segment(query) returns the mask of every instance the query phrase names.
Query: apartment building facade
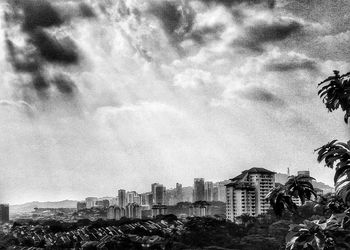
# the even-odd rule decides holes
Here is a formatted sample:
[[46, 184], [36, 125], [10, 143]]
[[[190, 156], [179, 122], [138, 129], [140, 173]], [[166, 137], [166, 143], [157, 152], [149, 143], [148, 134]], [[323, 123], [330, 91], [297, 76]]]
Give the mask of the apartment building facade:
[[275, 172], [262, 168], [253, 168], [243, 171], [241, 174], [232, 179], [230, 179], [230, 183], [226, 185], [226, 217], [228, 220], [235, 221], [235, 219], [243, 214], [248, 214], [252, 216], [257, 216], [257, 215], [266, 213], [269, 208], [270, 208], [270, 204], [265, 199], [265, 197], [268, 193], [275, 185]]

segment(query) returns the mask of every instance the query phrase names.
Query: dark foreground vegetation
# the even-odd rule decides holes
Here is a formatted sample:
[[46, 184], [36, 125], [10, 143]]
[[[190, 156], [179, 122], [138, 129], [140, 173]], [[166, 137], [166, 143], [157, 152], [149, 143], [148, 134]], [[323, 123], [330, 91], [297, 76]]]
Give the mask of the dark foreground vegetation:
[[[350, 141], [344, 143], [337, 140], [333, 140], [323, 146], [316, 149], [318, 162], [324, 162], [325, 166], [335, 170], [334, 178], [335, 194], [327, 197], [317, 197], [311, 183], [312, 178], [308, 176], [291, 176], [285, 185], [277, 187], [270, 192], [267, 196], [274, 210], [275, 214], [279, 216], [286, 210], [301, 217], [300, 210], [293, 201], [292, 197], [300, 199], [302, 203], [315, 197], [314, 210], [318, 215], [311, 219], [306, 217], [302, 224], [292, 224], [286, 237], [286, 249], [291, 250], [299, 249], [322, 250], [343, 250], [350, 249]], [[340, 76], [340, 71], [334, 71], [334, 75], [329, 77], [318, 85], [319, 89], [318, 93], [328, 111], [332, 112], [340, 108], [345, 112], [344, 120], [347, 125], [350, 117], [350, 72]]]
[[[278, 219], [271, 210], [269, 214], [258, 217], [253, 217], [246, 215], [241, 216], [239, 224], [212, 217], [192, 217], [185, 220], [180, 220], [174, 215], [161, 216], [151, 220], [132, 220], [124, 218], [119, 221], [109, 221], [99, 220], [95, 221], [83, 220], [73, 223], [54, 221], [37, 221], [29, 220], [14, 223], [9, 233], [0, 235], [0, 249], [20, 249], [32, 247], [50, 249], [65, 249], [69, 248], [84, 249], [247, 249], [267, 250], [274, 249], [285, 249], [285, 243], [284, 236], [287, 232], [291, 223], [298, 223], [301, 219], [286, 210]], [[305, 215], [310, 214], [311, 207], [304, 206]]]

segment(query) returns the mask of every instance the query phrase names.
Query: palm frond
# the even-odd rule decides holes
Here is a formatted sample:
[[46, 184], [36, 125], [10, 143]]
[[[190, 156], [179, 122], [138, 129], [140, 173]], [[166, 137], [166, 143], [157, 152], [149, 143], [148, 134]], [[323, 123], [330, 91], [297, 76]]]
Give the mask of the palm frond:
[[290, 176], [285, 185], [286, 194], [300, 199], [302, 203], [303, 204], [304, 204], [306, 199], [310, 200], [312, 196], [317, 197], [312, 184], [311, 181], [316, 179], [312, 177], [304, 175], [299, 175], [297, 176]]
[[325, 165], [330, 168], [335, 168], [334, 182], [336, 193], [340, 195], [345, 203], [350, 200], [350, 140], [346, 143], [336, 141], [338, 140], [333, 140], [333, 141], [315, 150], [318, 152], [318, 156], [317, 160], [320, 162], [324, 161]]

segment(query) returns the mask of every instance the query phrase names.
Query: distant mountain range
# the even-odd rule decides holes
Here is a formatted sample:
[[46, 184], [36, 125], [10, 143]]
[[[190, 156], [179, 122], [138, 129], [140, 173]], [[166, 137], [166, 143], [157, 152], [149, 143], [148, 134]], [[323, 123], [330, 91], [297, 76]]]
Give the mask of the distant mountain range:
[[39, 201], [30, 202], [18, 205], [10, 205], [10, 213], [23, 212], [28, 212], [33, 211], [35, 207], [40, 208], [76, 208], [77, 206], [77, 202], [79, 201], [73, 200], [62, 200], [64, 201], [48, 202], [37, 202]]
[[[317, 188], [323, 190], [324, 195], [325, 194], [330, 192], [334, 192], [334, 188], [328, 185], [323, 183], [323, 182], [312, 181], [314, 188]], [[287, 174], [277, 173], [275, 177], [275, 181], [278, 183], [285, 184], [288, 178], [288, 176]]]

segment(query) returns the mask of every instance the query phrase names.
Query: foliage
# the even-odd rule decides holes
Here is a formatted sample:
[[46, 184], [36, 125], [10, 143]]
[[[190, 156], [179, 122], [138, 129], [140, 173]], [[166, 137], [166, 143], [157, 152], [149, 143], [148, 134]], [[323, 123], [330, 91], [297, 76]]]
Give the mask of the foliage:
[[219, 247], [230, 249], [255, 249], [259, 250], [278, 249], [281, 244], [280, 240], [273, 235], [269, 235], [269, 224], [266, 224], [265, 221], [261, 222], [256, 218], [251, 216], [243, 215], [242, 218], [248, 224], [236, 224], [229, 221], [216, 220], [216, 219], [208, 217], [193, 217], [188, 219], [184, 226], [184, 233], [177, 240], [188, 247], [184, 249], [206, 249], [209, 247], [216, 247], [211, 249], [220, 249]]
[[321, 82], [318, 86], [322, 86], [318, 93], [318, 94], [322, 100], [329, 112], [332, 112], [340, 107], [346, 112], [344, 117], [344, 121], [348, 124], [348, 119], [350, 115], [350, 85], [349, 78], [350, 72], [343, 75], [339, 75], [339, 71], [334, 71], [334, 76], [330, 76], [325, 80]]
[[302, 204], [304, 204], [306, 199], [310, 200], [312, 195], [316, 198], [317, 195], [314, 191], [313, 185], [312, 185], [311, 181], [316, 179], [309, 176], [301, 175], [297, 175], [299, 176], [290, 176], [287, 181], [285, 185], [288, 194], [296, 198], [300, 199]]
[[[290, 230], [286, 237], [286, 249], [290, 250], [303, 249], [337, 250], [350, 249], [350, 145], [350, 141], [345, 143], [334, 140], [315, 150], [318, 153], [317, 162], [324, 162], [326, 167], [335, 168], [334, 182], [336, 191], [335, 195], [330, 195], [319, 198], [314, 206], [314, 212], [318, 214], [319, 220], [305, 220], [303, 224], [295, 224], [290, 226]], [[347, 124], [350, 116], [350, 84], [349, 79], [350, 73], [340, 75], [338, 71], [334, 71], [334, 76], [329, 77], [318, 85], [321, 89], [317, 92], [330, 113], [340, 107], [345, 113], [344, 120]], [[305, 183], [301, 182], [289, 183], [289, 188], [287, 186], [272, 190], [268, 196], [277, 214], [286, 207], [290, 210], [291, 205], [285, 202], [290, 200], [284, 196], [294, 196], [298, 193], [299, 198], [303, 197], [307, 198], [311, 197], [311, 194], [315, 195], [313, 191], [312, 185], [306, 184], [308, 180]]]
[[334, 140], [315, 150], [318, 154], [318, 159], [317, 157], [318, 162], [324, 161], [326, 166], [333, 169], [335, 167], [336, 173], [335, 171], [334, 179], [336, 194], [340, 196], [345, 203], [349, 200], [350, 190], [350, 178], [349, 180], [350, 172], [350, 140], [346, 143], [341, 142]]
[[306, 199], [310, 200], [312, 195], [316, 198], [316, 194], [314, 191], [313, 186], [310, 182], [315, 179], [309, 176], [301, 175], [297, 176], [290, 176], [284, 186], [278, 186], [274, 188], [267, 194], [266, 198], [270, 203], [274, 211], [277, 216], [281, 216], [284, 210], [286, 209], [294, 213], [297, 213], [297, 205], [293, 201], [292, 197], [299, 198], [304, 205]]
[[241, 237], [245, 235], [245, 231], [243, 227], [233, 223], [222, 221], [217, 220], [213, 218], [192, 217], [185, 224], [185, 231], [181, 238], [180, 242], [181, 242], [193, 248], [197, 247], [202, 248], [206, 246], [212, 246], [214, 245], [223, 247], [227, 247], [235, 243], [234, 238]]
[[287, 245], [286, 249], [290, 250], [299, 249], [319, 249], [323, 250], [336, 249], [350, 249], [350, 214], [348, 210], [344, 213], [340, 214], [334, 214], [326, 220], [317, 220], [311, 221], [305, 220], [303, 224], [297, 224], [291, 225], [290, 230], [286, 237]]

